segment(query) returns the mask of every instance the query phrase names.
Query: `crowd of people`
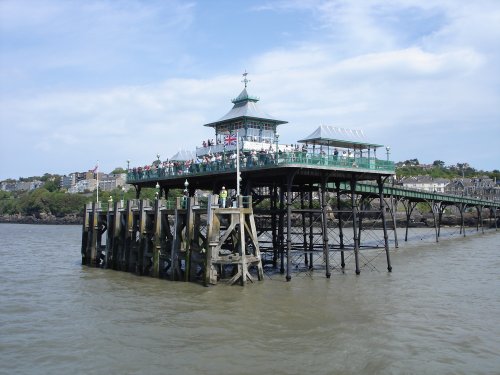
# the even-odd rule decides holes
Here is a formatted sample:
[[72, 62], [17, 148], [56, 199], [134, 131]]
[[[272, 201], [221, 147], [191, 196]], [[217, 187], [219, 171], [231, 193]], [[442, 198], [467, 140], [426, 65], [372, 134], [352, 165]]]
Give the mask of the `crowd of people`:
[[[354, 153], [350, 150], [343, 150], [341, 154], [337, 149], [334, 149], [333, 154], [328, 154], [322, 149], [315, 153], [308, 152], [307, 146], [292, 145], [283, 147], [284, 151], [280, 149], [277, 154], [272, 147], [266, 150], [262, 148], [260, 151], [253, 150], [240, 153], [240, 167], [244, 169], [278, 164], [283, 161], [290, 162], [325, 164], [342, 162], [350, 166], [355, 166], [354, 159]], [[192, 159], [186, 160], [168, 160], [161, 162], [158, 160], [149, 165], [132, 168], [129, 172], [136, 178], [173, 176], [206, 172], [232, 170], [236, 168], [237, 160], [237, 155], [236, 151], [212, 153]]]

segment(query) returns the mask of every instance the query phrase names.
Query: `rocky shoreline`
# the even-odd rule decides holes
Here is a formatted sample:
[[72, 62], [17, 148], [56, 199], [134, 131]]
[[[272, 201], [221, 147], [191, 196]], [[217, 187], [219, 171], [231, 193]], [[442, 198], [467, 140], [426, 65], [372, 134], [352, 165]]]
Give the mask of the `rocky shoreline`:
[[[83, 217], [79, 215], [75, 214], [58, 217], [48, 214], [33, 215], [27, 216], [16, 214], [18, 215], [0, 215], [0, 223], [33, 224], [62, 225], [83, 225]], [[410, 227], [422, 227], [433, 226], [433, 217], [429, 214], [423, 215], [414, 215], [410, 223]], [[441, 226], [459, 226], [461, 221], [459, 215], [443, 215]], [[469, 213], [464, 214], [464, 223], [466, 227], [472, 227], [477, 225], [477, 216]], [[406, 219], [398, 212], [397, 223], [398, 228], [404, 228], [406, 225]], [[302, 225], [301, 220], [299, 215], [295, 215], [292, 219], [292, 225], [297, 226]], [[363, 223], [377, 226], [377, 220], [365, 218]], [[484, 223], [487, 227], [488, 224], [494, 227], [494, 222], [485, 218]], [[349, 226], [348, 221], [343, 224]], [[500, 218], [497, 219], [500, 226]]]
[[57, 217], [53, 215], [47, 214], [34, 215], [26, 216], [17, 214], [19, 215], [0, 215], [0, 223], [30, 224], [62, 225], [83, 225], [83, 218], [79, 215], [74, 214], [61, 217]]

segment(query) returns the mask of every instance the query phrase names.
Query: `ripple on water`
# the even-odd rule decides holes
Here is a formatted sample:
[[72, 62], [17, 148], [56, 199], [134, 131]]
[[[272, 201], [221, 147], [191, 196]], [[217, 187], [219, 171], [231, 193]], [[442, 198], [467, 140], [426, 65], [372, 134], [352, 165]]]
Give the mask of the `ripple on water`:
[[[1, 324], [0, 357], [4, 373], [113, 373], [136, 374], [150, 373], [189, 374], [261, 373], [284, 374], [346, 374], [457, 373], [494, 374], [500, 367], [500, 282], [498, 249], [499, 233], [448, 239], [437, 244], [432, 242], [409, 243], [392, 252], [393, 273], [385, 272], [385, 259], [382, 255], [372, 263], [378, 271], [363, 270], [361, 275], [335, 273], [329, 281], [318, 273], [308, 277], [294, 277], [291, 283], [269, 280], [243, 288], [223, 286], [204, 288], [197, 285], [144, 278], [127, 273], [80, 267], [80, 227], [0, 225], [0, 320]], [[428, 237], [428, 233], [415, 232], [415, 236]]]

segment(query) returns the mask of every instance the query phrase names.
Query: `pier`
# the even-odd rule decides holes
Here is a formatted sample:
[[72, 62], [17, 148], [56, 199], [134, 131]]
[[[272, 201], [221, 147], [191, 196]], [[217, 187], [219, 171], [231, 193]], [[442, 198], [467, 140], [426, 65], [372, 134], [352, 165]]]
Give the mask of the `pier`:
[[[461, 218], [460, 233], [465, 236], [464, 213], [471, 208], [477, 212], [477, 232], [487, 225], [497, 230], [500, 202], [436, 193], [429, 193], [392, 186], [392, 179], [395, 173], [394, 163], [389, 160], [389, 148], [385, 158], [377, 158], [377, 150], [384, 149], [382, 145], [366, 141], [362, 131], [323, 125], [293, 145], [279, 144], [278, 126], [286, 123], [267, 114], [258, 105], [259, 99], [248, 94], [246, 77], [245, 88], [233, 102], [233, 108], [219, 120], [205, 125], [215, 130], [215, 140], [206, 142], [193, 153], [179, 153], [167, 161], [156, 160], [150, 166], [129, 168], [126, 181], [135, 187], [136, 200], [94, 203], [86, 206], [82, 235], [82, 264], [105, 267], [173, 280], [194, 281], [207, 285], [223, 282], [245, 284], [250, 281], [263, 280], [264, 275], [292, 280], [292, 274], [322, 272], [328, 279], [334, 271], [344, 272], [348, 258], [353, 260], [355, 274], [360, 274], [362, 266], [370, 263], [369, 254], [384, 254], [388, 273], [392, 271], [389, 236], [393, 236], [393, 244], [398, 247], [396, 212], [401, 205], [405, 211], [406, 241], [415, 206], [420, 203], [427, 203], [432, 214], [435, 239], [439, 241], [443, 213], [450, 208], [456, 209]], [[152, 201], [141, 199], [141, 190], [148, 187], [157, 189], [156, 199]], [[218, 195], [223, 186], [230, 192], [227, 202], [220, 200]], [[171, 191], [184, 189], [183, 197], [173, 197]], [[373, 232], [379, 239], [373, 241]]]

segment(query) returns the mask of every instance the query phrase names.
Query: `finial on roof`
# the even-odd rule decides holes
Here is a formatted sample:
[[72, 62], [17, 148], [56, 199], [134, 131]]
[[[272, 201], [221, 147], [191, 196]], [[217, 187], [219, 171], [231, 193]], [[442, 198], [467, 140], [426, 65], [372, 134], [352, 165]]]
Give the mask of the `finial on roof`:
[[245, 84], [245, 88], [247, 87], [247, 83], [251, 81], [247, 79], [247, 76], [248, 74], [245, 69], [245, 72], [242, 74], [244, 78], [241, 82], [243, 82]]

